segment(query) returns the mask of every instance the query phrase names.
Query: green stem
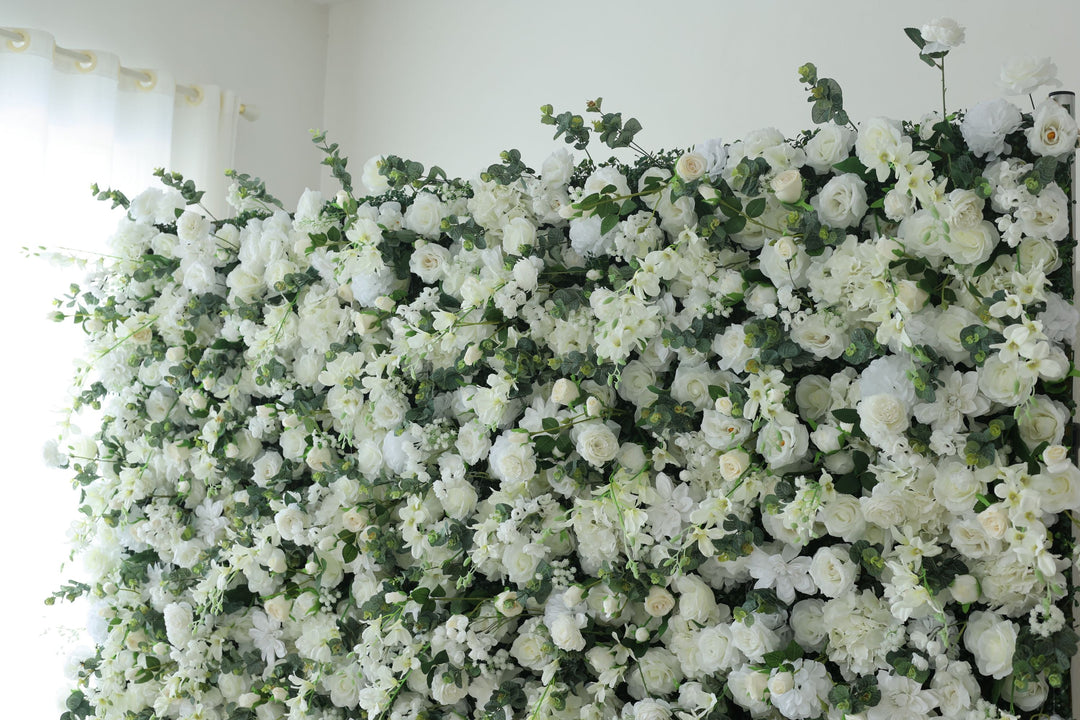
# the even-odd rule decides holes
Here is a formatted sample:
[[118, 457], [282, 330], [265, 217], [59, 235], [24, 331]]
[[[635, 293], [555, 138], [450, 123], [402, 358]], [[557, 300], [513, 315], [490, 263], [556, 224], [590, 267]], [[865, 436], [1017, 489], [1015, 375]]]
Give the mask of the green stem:
[[943, 121], [947, 118], [946, 103], [945, 59], [944, 57], [942, 57], [938, 66], [941, 72], [942, 98], [942, 117]]

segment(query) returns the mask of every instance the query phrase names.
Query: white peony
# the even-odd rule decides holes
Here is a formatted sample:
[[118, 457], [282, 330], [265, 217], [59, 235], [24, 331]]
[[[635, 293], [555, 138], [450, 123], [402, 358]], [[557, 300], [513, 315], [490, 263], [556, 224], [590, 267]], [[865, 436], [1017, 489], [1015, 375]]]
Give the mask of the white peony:
[[992, 612], [976, 611], [970, 615], [963, 637], [964, 644], [974, 657], [980, 673], [998, 679], [1004, 678], [1012, 672], [1012, 662], [1019, 630], [1014, 623]]
[[1000, 98], [979, 103], [968, 110], [960, 127], [962, 135], [968, 146], [975, 155], [995, 157], [1009, 151], [1004, 138], [1021, 126], [1022, 118], [1019, 109], [1007, 101]]
[[937, 18], [922, 26], [920, 32], [926, 44], [919, 53], [926, 55], [947, 51], [962, 44], [965, 39], [965, 28], [950, 18]]
[[1061, 82], [1057, 78], [1057, 67], [1049, 57], [1038, 57], [1029, 55], [1011, 59], [1002, 65], [1000, 76], [1000, 87], [1016, 95], [1028, 95], [1041, 86], [1060, 86]]

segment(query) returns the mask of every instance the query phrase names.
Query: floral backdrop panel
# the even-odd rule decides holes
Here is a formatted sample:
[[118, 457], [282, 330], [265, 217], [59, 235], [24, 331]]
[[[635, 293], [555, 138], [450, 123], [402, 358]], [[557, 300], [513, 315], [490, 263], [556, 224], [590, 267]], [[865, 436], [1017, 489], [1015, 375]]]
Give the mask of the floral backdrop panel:
[[[946, 106], [944, 58], [965, 36], [951, 19], [906, 31], [942, 82], [942, 108], [915, 121], [848, 117], [840, 85], [809, 63], [799, 68], [816, 128], [789, 139], [769, 127], [734, 141], [708, 140], [682, 151], [649, 150], [640, 123], [591, 100], [584, 116], [543, 106], [540, 119], [565, 143], [534, 171], [514, 149], [469, 182], [390, 154], [367, 162], [359, 192], [337, 145], [313, 138], [343, 190], [331, 199], [309, 190], [290, 214], [258, 179], [232, 172], [232, 219], [210, 218], [193, 183], [159, 170], [164, 186], [129, 199], [116, 189], [96, 192], [126, 213], [101, 266], [59, 303], [58, 315], [82, 325], [89, 344], [74, 410], [98, 410], [95, 432], [65, 435], [54, 449], [82, 491], [84, 574], [56, 594], [92, 598], [96, 652], [84, 659], [64, 718], [427, 719], [995, 718], [1068, 716], [1068, 667], [1078, 641], [1071, 627], [1072, 514], [1080, 504], [1080, 475], [1073, 454], [1070, 346], [1075, 342], [1069, 197], [1077, 126], [1066, 107], [1049, 98], [1025, 110], [1000, 97], [951, 113]], [[1002, 81], [1014, 96], [1055, 82], [1048, 58], [1007, 62]]]

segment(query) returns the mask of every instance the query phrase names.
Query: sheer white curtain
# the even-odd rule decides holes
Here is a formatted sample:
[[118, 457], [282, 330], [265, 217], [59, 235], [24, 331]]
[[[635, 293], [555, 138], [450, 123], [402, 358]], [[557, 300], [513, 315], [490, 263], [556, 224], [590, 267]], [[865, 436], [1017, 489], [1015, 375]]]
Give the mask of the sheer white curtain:
[[78, 506], [68, 472], [47, 469], [40, 450], [62, 418], [75, 357], [81, 354], [81, 334], [71, 325], [58, 326], [47, 321], [52, 301], [82, 276], [76, 268], [56, 268], [40, 258], [27, 258], [20, 248], [43, 246], [85, 256], [105, 252], [105, 241], [121, 216], [91, 196], [90, 184], [119, 189], [130, 197], [157, 181], [151, 174], [156, 166], [180, 172], [204, 189], [209, 210], [220, 217], [224, 213], [225, 169], [232, 167], [239, 104], [234, 95], [211, 85], [196, 86], [198, 99], [179, 92], [169, 73], [154, 70], [146, 83], [121, 72], [119, 58], [106, 52], [91, 52], [91, 62], [83, 63], [57, 52], [53, 37], [43, 31], [21, 30], [26, 41], [0, 40], [0, 264], [6, 278], [0, 283], [0, 306], [5, 314], [0, 359], [4, 390], [0, 416], [0, 451], [4, 459], [4, 503], [8, 517], [0, 526], [5, 573], [0, 596], [8, 630], [0, 673], [12, 686], [5, 692], [7, 713], [13, 717], [57, 717], [56, 702], [66, 696], [63, 668], [67, 648], [78, 641], [68, 629], [85, 625], [85, 610], [47, 608], [42, 601], [62, 583], [81, 574], [76, 566], [59, 572], [68, 552], [65, 534]]

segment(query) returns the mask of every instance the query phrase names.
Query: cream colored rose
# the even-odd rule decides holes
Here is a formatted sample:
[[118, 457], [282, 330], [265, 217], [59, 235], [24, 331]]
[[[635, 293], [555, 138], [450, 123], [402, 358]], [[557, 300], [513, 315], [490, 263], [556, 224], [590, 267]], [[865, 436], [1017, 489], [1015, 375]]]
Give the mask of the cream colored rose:
[[1068, 467], [1071, 463], [1071, 452], [1066, 446], [1058, 444], [1047, 447], [1044, 451], [1042, 457], [1048, 471], [1054, 472]]
[[692, 182], [701, 178], [705, 173], [708, 165], [705, 157], [699, 153], [692, 151], [683, 154], [677, 162], [675, 170], [676, 174], [685, 182]]
[[732, 481], [740, 478], [750, 465], [750, 458], [749, 454], [742, 450], [736, 449], [727, 452], [720, 456], [718, 460], [720, 472], [725, 480]]
[[859, 500], [853, 496], [846, 494], [838, 493], [834, 498], [823, 505], [822, 510], [823, 521], [829, 534], [849, 542], [856, 542], [865, 535], [866, 523]]
[[568, 405], [576, 399], [579, 395], [579, 390], [577, 384], [566, 378], [559, 378], [554, 383], [551, 394], [551, 401], [560, 405]]
[[963, 639], [965, 647], [972, 653], [981, 674], [999, 679], [1006, 677], [1012, 670], [1012, 662], [1015, 651], [1018, 630], [1014, 623], [991, 612], [977, 611], [970, 615]]
[[1080, 508], [1080, 469], [1070, 463], [1062, 463], [1053, 470], [1047, 468], [1046, 472], [1035, 475], [1030, 488], [1037, 493], [1041, 510], [1048, 513], [1060, 513], [1067, 510], [1074, 511]]
[[786, 203], [796, 203], [801, 197], [803, 186], [802, 176], [797, 169], [791, 168], [774, 176], [770, 182], [770, 186], [778, 201]]
[[999, 539], [1003, 538], [1010, 525], [1008, 513], [1003, 503], [997, 503], [985, 509], [977, 515], [979, 523], [990, 538]]
[[649, 593], [644, 602], [644, 608], [646, 613], [652, 617], [662, 617], [668, 614], [675, 606], [675, 601], [674, 597], [666, 588], [659, 586], [652, 586]]
[[907, 191], [894, 188], [885, 195], [883, 208], [887, 218], [896, 222], [903, 220], [910, 215], [914, 211], [915, 201], [914, 197]]

